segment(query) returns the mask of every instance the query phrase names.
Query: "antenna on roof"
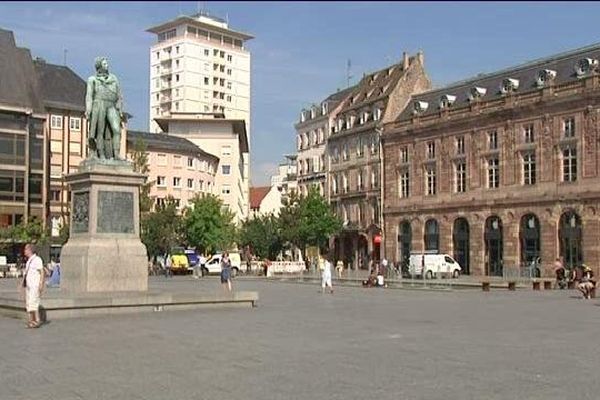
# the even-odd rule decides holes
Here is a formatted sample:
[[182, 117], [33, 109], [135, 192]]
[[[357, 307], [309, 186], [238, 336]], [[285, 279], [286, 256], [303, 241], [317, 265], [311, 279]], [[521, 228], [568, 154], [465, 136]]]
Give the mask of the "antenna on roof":
[[351, 72], [351, 59], [348, 59], [347, 62], [346, 76], [347, 82], [347, 86], [349, 89], [350, 85], [350, 82], [352, 77]]
[[63, 65], [66, 66], [67, 66], [67, 59], [68, 49], [65, 48], [63, 54]]
[[226, 23], [228, 26], [229, 22], [228, 13], [226, 13]]

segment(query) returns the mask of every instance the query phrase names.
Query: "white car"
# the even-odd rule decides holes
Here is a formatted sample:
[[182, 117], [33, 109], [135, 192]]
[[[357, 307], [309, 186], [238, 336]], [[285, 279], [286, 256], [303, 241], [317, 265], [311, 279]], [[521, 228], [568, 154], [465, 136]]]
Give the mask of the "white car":
[[434, 277], [440, 277], [443, 275], [450, 275], [454, 278], [459, 278], [462, 269], [458, 262], [456, 262], [449, 254], [411, 254], [409, 260], [409, 274], [413, 276], [423, 276], [428, 279], [432, 279]]
[[[202, 271], [202, 275], [213, 274], [221, 274], [221, 266], [222, 252], [214, 255], [206, 262], [205, 266]], [[232, 267], [232, 275], [234, 278], [241, 269], [241, 259], [239, 253], [234, 252], [230, 252], [229, 255]]]

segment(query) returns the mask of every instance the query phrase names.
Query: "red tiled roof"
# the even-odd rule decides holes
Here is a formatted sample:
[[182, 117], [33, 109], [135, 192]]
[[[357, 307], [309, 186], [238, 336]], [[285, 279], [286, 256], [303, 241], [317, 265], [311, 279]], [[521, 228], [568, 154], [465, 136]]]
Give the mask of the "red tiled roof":
[[270, 186], [267, 186], [263, 187], [251, 187], [249, 196], [250, 198], [250, 208], [253, 209], [257, 209], [259, 208], [262, 201], [270, 190], [271, 188]]

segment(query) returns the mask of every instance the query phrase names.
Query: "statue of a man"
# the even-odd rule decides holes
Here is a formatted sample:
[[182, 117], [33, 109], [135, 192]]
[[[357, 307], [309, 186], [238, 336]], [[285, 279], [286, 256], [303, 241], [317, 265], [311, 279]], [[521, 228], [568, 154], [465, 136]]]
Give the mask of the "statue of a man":
[[122, 100], [120, 86], [117, 77], [109, 72], [107, 57], [97, 57], [95, 61], [96, 74], [88, 78], [87, 83], [85, 115], [89, 125], [88, 136], [88, 145], [90, 157], [104, 159], [121, 159], [120, 154], [122, 110]]

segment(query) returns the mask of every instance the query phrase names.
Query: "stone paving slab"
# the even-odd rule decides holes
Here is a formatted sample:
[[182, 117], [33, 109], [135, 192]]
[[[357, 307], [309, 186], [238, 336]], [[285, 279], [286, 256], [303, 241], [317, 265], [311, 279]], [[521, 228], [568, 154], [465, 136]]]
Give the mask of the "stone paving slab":
[[[36, 330], [25, 329], [22, 321], [0, 318], [0, 400], [58, 399], [138, 399], [153, 400], [222, 399], [233, 400], [310, 399], [445, 400], [449, 399], [498, 400], [562, 400], [567, 399], [598, 400], [600, 391], [600, 352], [596, 351], [600, 326], [600, 308], [595, 300], [585, 301], [574, 291], [491, 291], [432, 291], [370, 290], [359, 288], [334, 286], [336, 293], [321, 295], [319, 285], [291, 285], [272, 282], [234, 280], [234, 290], [261, 292], [261, 306], [252, 310], [214, 309], [57, 320]], [[174, 279], [151, 279], [151, 287], [171, 291], [198, 291], [216, 293], [222, 290], [218, 278], [195, 280], [179, 277]]]
[[[257, 292], [245, 291], [237, 291], [232, 293], [224, 292], [213, 293], [204, 291], [171, 291], [152, 289], [146, 292], [111, 292], [77, 293], [71, 294], [65, 293], [56, 288], [48, 288], [42, 297], [40, 308], [45, 318], [49, 319], [66, 318], [73, 318], [92, 315], [111, 315], [123, 313], [154, 312], [172, 310], [193, 309], [205, 307], [222, 307], [226, 306], [243, 307], [256, 307], [259, 297]], [[4, 289], [0, 294], [0, 315], [25, 318], [25, 309], [22, 295], [17, 289]]]

